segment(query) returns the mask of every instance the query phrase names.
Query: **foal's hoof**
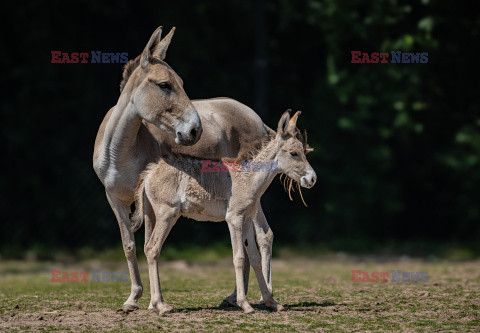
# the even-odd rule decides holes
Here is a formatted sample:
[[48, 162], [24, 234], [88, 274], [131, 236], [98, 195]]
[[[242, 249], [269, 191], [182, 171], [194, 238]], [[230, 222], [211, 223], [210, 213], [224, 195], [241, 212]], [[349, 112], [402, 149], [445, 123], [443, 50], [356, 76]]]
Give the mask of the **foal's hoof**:
[[255, 312], [251, 305], [247, 302], [249, 301], [241, 301], [236, 303], [240, 304], [239, 305], [243, 310], [245, 314], [250, 314], [254, 312]]
[[277, 311], [285, 311], [285, 307], [283, 305], [279, 304], [277, 306]]
[[277, 304], [273, 307], [271, 307], [274, 311], [279, 312], [279, 311], [283, 311], [285, 310], [284, 306], [280, 305], [282, 304], [275, 303]]
[[118, 313], [128, 314], [129, 313], [137, 310], [140, 308], [136, 305], [132, 304], [124, 304], [121, 308], [116, 311]]
[[259, 308], [263, 310], [271, 310], [276, 312], [283, 311], [285, 310], [284, 306], [274, 301], [265, 303], [267, 302], [263, 301], [265, 300], [261, 300], [259, 304]]
[[248, 304], [245, 305], [240, 307], [243, 309], [245, 315], [246, 314], [250, 314], [255, 312], [255, 310]]
[[159, 315], [169, 314], [173, 312], [173, 308], [170, 305], [166, 304], [164, 305], [159, 305], [156, 307], [149, 307], [148, 310], [156, 313]]

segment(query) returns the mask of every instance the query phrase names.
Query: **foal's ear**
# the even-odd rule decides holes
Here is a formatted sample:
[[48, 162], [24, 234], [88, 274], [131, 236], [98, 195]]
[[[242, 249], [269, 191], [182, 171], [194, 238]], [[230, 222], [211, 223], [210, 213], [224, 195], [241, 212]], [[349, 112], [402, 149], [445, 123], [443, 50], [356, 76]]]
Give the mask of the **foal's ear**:
[[150, 60], [155, 54], [154, 52], [160, 42], [163, 27], [161, 26], [154, 31], [142, 53], [140, 62], [142, 67], [145, 68], [148, 64]]
[[287, 131], [289, 134], [294, 135], [295, 135], [296, 131], [296, 125], [298, 118], [298, 117], [301, 113], [301, 111], [297, 111], [293, 117], [291, 119], [288, 124]]
[[176, 28], [174, 27], [172, 27], [171, 31], [161, 40], [159, 44], [157, 49], [155, 50], [155, 54], [162, 60], [164, 60], [166, 56], [166, 52], [169, 46], [174, 33]]
[[290, 113], [291, 109], [289, 109], [285, 111], [280, 120], [278, 124], [277, 132], [277, 136], [279, 135], [282, 137], [286, 136], [287, 134], [288, 125], [290, 121]]

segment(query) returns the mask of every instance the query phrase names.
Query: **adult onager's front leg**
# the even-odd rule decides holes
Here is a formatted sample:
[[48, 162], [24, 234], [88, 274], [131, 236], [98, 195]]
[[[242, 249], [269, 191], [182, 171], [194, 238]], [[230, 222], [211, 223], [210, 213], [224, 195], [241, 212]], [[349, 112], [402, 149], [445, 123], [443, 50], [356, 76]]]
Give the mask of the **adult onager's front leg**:
[[173, 308], [164, 301], [162, 293], [158, 271], [158, 259], [164, 242], [177, 220], [179, 216], [179, 208], [166, 205], [162, 205], [157, 207], [148, 207], [144, 214], [146, 215], [145, 222], [145, 252], [148, 264], [151, 294], [151, 301], [148, 309], [162, 314], [171, 312]]
[[120, 309], [127, 313], [138, 309], [137, 301], [142, 296], [143, 290], [136, 255], [135, 241], [133, 231], [131, 227], [131, 222], [129, 217], [130, 209], [130, 203], [119, 200], [112, 195], [107, 190], [106, 193], [108, 201], [117, 219], [119, 225], [123, 247], [127, 261], [131, 282], [131, 293], [127, 300]]

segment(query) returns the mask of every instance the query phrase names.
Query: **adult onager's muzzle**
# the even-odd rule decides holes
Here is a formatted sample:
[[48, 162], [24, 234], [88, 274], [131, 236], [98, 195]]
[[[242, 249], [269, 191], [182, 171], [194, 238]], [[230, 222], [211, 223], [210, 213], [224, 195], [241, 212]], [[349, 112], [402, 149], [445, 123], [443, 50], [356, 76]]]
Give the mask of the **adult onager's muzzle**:
[[175, 140], [177, 144], [185, 145], [186, 146], [195, 144], [200, 138], [203, 130], [201, 122], [195, 110], [195, 114], [193, 114], [190, 121], [179, 126], [177, 126]]
[[307, 174], [300, 179], [300, 185], [303, 187], [308, 188], [312, 188], [316, 182], [316, 174], [313, 169], [310, 169]]

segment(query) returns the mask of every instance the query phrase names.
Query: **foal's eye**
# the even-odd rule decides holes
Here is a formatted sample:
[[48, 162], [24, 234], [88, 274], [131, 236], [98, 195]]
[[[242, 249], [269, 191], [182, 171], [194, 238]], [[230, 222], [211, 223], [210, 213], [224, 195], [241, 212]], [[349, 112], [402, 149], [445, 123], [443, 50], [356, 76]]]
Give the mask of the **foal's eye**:
[[157, 85], [163, 90], [171, 90], [171, 87], [169, 83], [167, 82], [162, 82]]
[[291, 154], [290, 155], [295, 157], [298, 156], [297, 152], [293, 151], [289, 153]]

